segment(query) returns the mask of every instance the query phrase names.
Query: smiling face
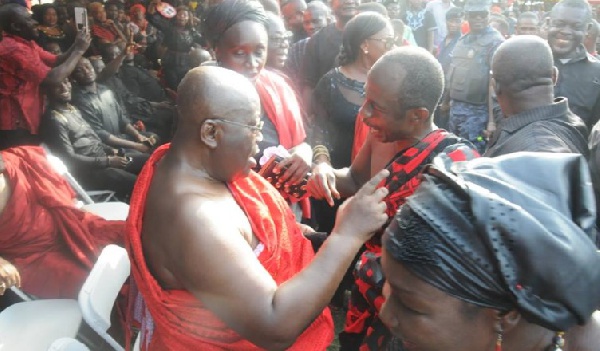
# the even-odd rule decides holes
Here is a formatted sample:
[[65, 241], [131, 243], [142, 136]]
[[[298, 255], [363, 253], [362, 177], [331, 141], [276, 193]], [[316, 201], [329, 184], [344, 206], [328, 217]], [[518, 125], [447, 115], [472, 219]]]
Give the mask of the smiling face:
[[304, 14], [303, 20], [303, 24], [305, 32], [310, 36], [314, 35], [318, 31], [327, 25], [328, 21], [328, 14], [324, 11], [317, 10], [313, 11], [307, 10]]
[[62, 82], [53, 85], [49, 87], [48, 92], [48, 96], [51, 101], [61, 103], [66, 103], [71, 101], [71, 89], [72, 87], [70, 82], [68, 79], [64, 79]]
[[71, 76], [77, 84], [84, 86], [89, 85], [95, 82], [96, 76], [95, 70], [90, 61], [86, 58], [81, 58], [72, 73]]
[[279, 69], [283, 68], [287, 59], [289, 44], [290, 33], [287, 31], [281, 18], [273, 16], [269, 19], [268, 38], [268, 59], [266, 65], [272, 67]]
[[415, 131], [409, 122], [404, 106], [398, 101], [398, 88], [400, 84], [399, 80], [403, 79], [405, 74], [401, 68], [396, 72], [397, 76], [392, 78], [387, 70], [380, 67], [377, 69], [372, 69], [368, 76], [367, 82], [365, 86], [366, 98], [359, 112], [359, 117], [370, 128], [370, 132], [375, 139], [383, 143], [405, 140], [412, 140]]
[[58, 19], [56, 11], [54, 8], [50, 7], [45, 12], [43, 16], [43, 25], [51, 27], [56, 25], [58, 21]]
[[588, 24], [585, 22], [586, 14], [586, 10], [562, 5], [556, 5], [552, 11], [548, 31], [548, 42], [554, 55], [560, 58], [567, 57], [577, 49], [582, 43], [587, 33]]
[[495, 349], [497, 335], [495, 328], [497, 314], [493, 310], [481, 308], [468, 304], [447, 294], [422, 280], [413, 274], [402, 264], [394, 260], [385, 249], [382, 256], [382, 269], [387, 280], [384, 286], [383, 293], [385, 300], [380, 313], [380, 318], [393, 334], [402, 340], [404, 348], [409, 351], [490, 351]]
[[264, 67], [267, 60], [268, 42], [268, 36], [267, 31], [263, 24], [251, 21], [244, 21], [234, 25], [225, 32], [215, 51], [216, 58], [221, 67], [230, 69], [245, 76], [254, 82], [258, 75]]

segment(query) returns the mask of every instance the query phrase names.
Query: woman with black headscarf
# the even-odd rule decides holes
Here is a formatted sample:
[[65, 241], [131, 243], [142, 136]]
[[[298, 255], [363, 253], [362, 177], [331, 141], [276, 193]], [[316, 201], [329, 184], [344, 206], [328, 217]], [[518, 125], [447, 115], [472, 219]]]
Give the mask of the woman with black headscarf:
[[[594, 244], [594, 203], [586, 161], [582, 156], [573, 154], [527, 154], [523, 153], [494, 158], [484, 158], [447, 167], [440, 157], [425, 173], [425, 180], [399, 211], [385, 233], [382, 264], [387, 280], [384, 289], [386, 300], [379, 315], [407, 350], [434, 351], [568, 351], [597, 350], [600, 345], [600, 315], [592, 313], [600, 307], [600, 255]], [[556, 176], [550, 177], [539, 176], [541, 172]]]
[[[284, 196], [293, 203], [298, 203], [294, 196], [287, 196], [285, 190], [301, 183], [309, 171], [312, 160], [312, 150], [305, 142], [306, 135], [303, 123], [301, 111], [297, 98], [293, 90], [281, 76], [264, 68], [267, 58], [268, 47], [267, 16], [263, 7], [259, 2], [251, 0], [225, 0], [207, 9], [202, 24], [202, 31], [214, 52], [219, 66], [233, 70], [245, 76], [253, 82], [261, 99], [262, 115], [260, 120], [264, 123], [262, 140], [259, 144], [260, 151], [257, 157], [261, 165], [260, 159], [266, 149], [271, 148], [275, 150], [279, 145], [287, 150], [282, 160], [275, 168], [277, 174], [282, 174], [278, 179], [278, 184]], [[302, 207], [304, 215], [308, 217], [307, 206]], [[306, 204], [306, 198], [300, 204]], [[295, 211], [298, 217], [300, 211]]]

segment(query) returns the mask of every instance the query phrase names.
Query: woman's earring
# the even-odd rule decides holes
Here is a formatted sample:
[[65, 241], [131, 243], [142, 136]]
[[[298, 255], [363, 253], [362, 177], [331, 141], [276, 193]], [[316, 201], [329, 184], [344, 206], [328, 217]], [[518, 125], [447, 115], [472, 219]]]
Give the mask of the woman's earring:
[[368, 54], [368, 50], [364, 50], [364, 54], [367, 55]]
[[557, 332], [554, 338], [553, 339], [553, 343], [554, 351], [562, 351], [564, 347], [565, 342], [564, 337], [564, 332]]
[[499, 329], [497, 332], [496, 348], [495, 351], [502, 351], [502, 347], [503, 333], [501, 325]]

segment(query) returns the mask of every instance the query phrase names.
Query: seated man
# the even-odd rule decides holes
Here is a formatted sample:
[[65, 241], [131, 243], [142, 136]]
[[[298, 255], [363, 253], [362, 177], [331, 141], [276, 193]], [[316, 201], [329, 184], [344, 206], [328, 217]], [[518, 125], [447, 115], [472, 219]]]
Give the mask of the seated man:
[[330, 237], [315, 257], [310, 241], [304, 238], [289, 207], [278, 191], [252, 170], [256, 165], [257, 142], [262, 137], [260, 122], [260, 99], [251, 81], [234, 71], [216, 67], [200, 67], [190, 71], [180, 83], [178, 102], [180, 122], [172, 143], [157, 149], [140, 175], [132, 201], [127, 237], [134, 281], [147, 307], [136, 306], [142, 313], [141, 345], [149, 345], [145, 350], [257, 350], [262, 349], [325, 350], [333, 338], [333, 323], [327, 305], [352, 259], [362, 245], [386, 220], [382, 199], [387, 191], [374, 188], [388, 173], [383, 170], [340, 209], [339, 221]]
[[[391, 217], [410, 194], [419, 186], [420, 180], [419, 174], [423, 167], [431, 162], [436, 155], [448, 152], [454, 159], [462, 160], [478, 156], [470, 143], [442, 129], [438, 129], [433, 122], [433, 113], [441, 97], [443, 88], [443, 73], [441, 65], [432, 55], [422, 48], [403, 47], [391, 51], [382, 56], [370, 70], [365, 88], [366, 98], [358, 117], [370, 128], [370, 132], [361, 150], [348, 169], [335, 170], [326, 162], [321, 162], [314, 167], [308, 186], [309, 192], [316, 198], [324, 198], [333, 206], [334, 199], [353, 195], [359, 187], [366, 183], [373, 172], [378, 172], [386, 163], [390, 174], [380, 185], [390, 193], [385, 200], [387, 207], [387, 214]], [[352, 294], [344, 333], [340, 334], [340, 342], [344, 350], [358, 350], [364, 343], [362, 350], [378, 350], [380, 341], [387, 336], [387, 331], [376, 316], [382, 301], [381, 292], [383, 280], [377, 261], [381, 249], [380, 232], [366, 243], [367, 250], [362, 256], [359, 270], [355, 273], [356, 281], [352, 289]], [[390, 156], [389, 150], [399, 150], [395, 156]], [[367, 336], [367, 330], [374, 331]]]
[[[491, 82], [504, 117], [500, 119], [497, 128], [489, 142], [485, 156], [493, 157], [521, 151], [567, 153], [579, 153], [587, 157], [588, 152], [587, 141], [588, 130], [584, 122], [569, 109], [567, 98], [554, 98], [554, 86], [559, 74], [554, 64], [551, 50], [546, 41], [536, 36], [523, 35], [507, 40], [499, 46], [492, 59], [493, 78]], [[537, 55], [529, 55], [533, 51]]]
[[[133, 60], [133, 47], [129, 47], [125, 50], [121, 50], [117, 45], [107, 44], [101, 47], [102, 58], [106, 66], [102, 70], [97, 77], [97, 82], [103, 84], [111, 90], [115, 95], [119, 103], [124, 109], [128, 117], [134, 121], [142, 121], [147, 131], [158, 134], [161, 141], [170, 140], [175, 111], [171, 103], [167, 101], [163, 91], [157, 80], [152, 77], [147, 77], [150, 81], [146, 82], [143, 90], [150, 95], [158, 95], [163, 94], [159, 101], [155, 101], [141, 96], [137, 93], [133, 93], [126, 85], [123, 79], [124, 63], [126, 59]], [[128, 67], [128, 71], [140, 69], [134, 67]]]
[[70, 104], [71, 98], [71, 84], [66, 78], [62, 83], [49, 86], [47, 92], [49, 107], [43, 119], [41, 133], [44, 141], [55, 154], [63, 160], [71, 172], [82, 184], [86, 188], [92, 188], [107, 189], [115, 191], [119, 197], [125, 197], [131, 194], [137, 175], [148, 158], [147, 154], [136, 152], [130, 152], [119, 155], [119, 151], [103, 143], [91, 127], [83, 118], [78, 110]]
[[27, 293], [42, 298], [59, 298], [76, 299], [80, 289], [102, 249], [110, 243], [123, 245], [124, 221], [109, 221], [75, 208], [75, 195], [68, 183], [48, 163], [44, 150], [39, 147], [18, 147], [5, 150], [0, 153], [0, 257], [14, 265], [19, 272], [21, 288]]
[[83, 118], [87, 121], [101, 139], [103, 143], [112, 147], [133, 150], [143, 153], [149, 153], [155, 140], [147, 137], [134, 128], [123, 109], [119, 104], [113, 92], [101, 84], [96, 83], [96, 74], [90, 62], [87, 58], [81, 58], [78, 63], [72, 74], [72, 79], [76, 84], [76, 88], [73, 92], [72, 104], [78, 108], [81, 113]]
[[[496, 158], [486, 158], [450, 165], [438, 158], [425, 173], [423, 183], [399, 211], [384, 235], [383, 270], [387, 278], [386, 301], [381, 310], [381, 318], [408, 350], [445, 351], [449, 350], [472, 351], [495, 350], [562, 351], [596, 351], [600, 344], [600, 312], [594, 312], [600, 305], [600, 254], [594, 246], [594, 203], [586, 161], [580, 154], [517, 153]], [[539, 174], [555, 175], [546, 177]]]

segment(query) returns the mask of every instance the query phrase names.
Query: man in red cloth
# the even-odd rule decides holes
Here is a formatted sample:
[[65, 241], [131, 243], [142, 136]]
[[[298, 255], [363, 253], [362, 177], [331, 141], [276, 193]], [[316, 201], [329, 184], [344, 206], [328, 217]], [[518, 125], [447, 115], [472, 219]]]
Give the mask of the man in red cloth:
[[11, 279], [0, 279], [0, 294], [11, 285], [19, 285], [14, 272], [15, 267], [20, 277], [20, 285], [26, 293], [42, 298], [77, 298], [79, 291], [102, 249], [110, 243], [123, 245], [124, 221], [108, 221], [75, 207], [75, 194], [69, 185], [52, 167], [48, 162], [44, 150], [39, 147], [15, 147], [0, 152], [0, 258], [0, 275], [9, 271]]
[[64, 55], [56, 56], [45, 51], [34, 42], [38, 35], [36, 27], [37, 23], [31, 16], [25, 7], [15, 4], [0, 5], [0, 30], [4, 32], [0, 45], [0, 150], [14, 146], [39, 144], [38, 131], [43, 110], [43, 98], [41, 92], [41, 86], [46, 83], [56, 84], [68, 77], [75, 67], [79, 59], [85, 52], [89, 46], [91, 40], [87, 29], [79, 32], [73, 45]]
[[234, 71], [216, 67], [200, 67], [189, 72], [178, 88], [179, 126], [171, 144], [161, 147], [152, 156], [139, 176], [132, 198], [130, 215], [127, 222], [127, 237], [135, 288], [139, 289], [136, 318], [141, 316], [142, 350], [234, 350], [288, 349], [298, 351], [325, 350], [333, 338], [333, 323], [327, 305], [349, 264], [360, 247], [387, 218], [382, 200], [386, 190], [375, 190], [375, 185], [388, 174], [384, 171], [369, 182], [342, 209], [334, 232], [315, 257], [310, 243], [303, 235], [290, 209], [276, 189], [251, 170], [257, 164], [253, 157], [257, 150], [257, 142], [262, 136], [260, 129], [260, 100], [251, 82]]
[[[441, 97], [443, 88], [443, 72], [440, 64], [432, 55], [422, 48], [402, 47], [389, 52], [380, 58], [370, 70], [365, 88], [366, 98], [358, 117], [368, 126], [370, 131], [364, 145], [348, 169], [334, 170], [326, 163], [320, 163], [314, 169], [308, 188], [312, 196], [325, 199], [333, 206], [333, 199], [342, 196], [350, 196], [367, 181], [372, 173], [378, 172], [386, 165], [390, 175], [379, 185], [390, 193], [385, 198], [388, 215], [392, 218], [398, 209], [420, 184], [419, 171], [439, 154], [447, 153], [452, 160], [463, 160], [477, 156], [471, 144], [442, 129], [438, 129], [433, 122], [433, 113]], [[344, 332], [340, 336], [341, 350], [379, 350], [389, 334], [377, 316], [378, 311], [383, 301], [381, 290], [384, 280], [379, 263], [381, 248], [381, 230], [367, 242], [355, 275], [356, 281], [353, 289]], [[390, 157], [395, 150], [399, 150], [395, 156]]]

